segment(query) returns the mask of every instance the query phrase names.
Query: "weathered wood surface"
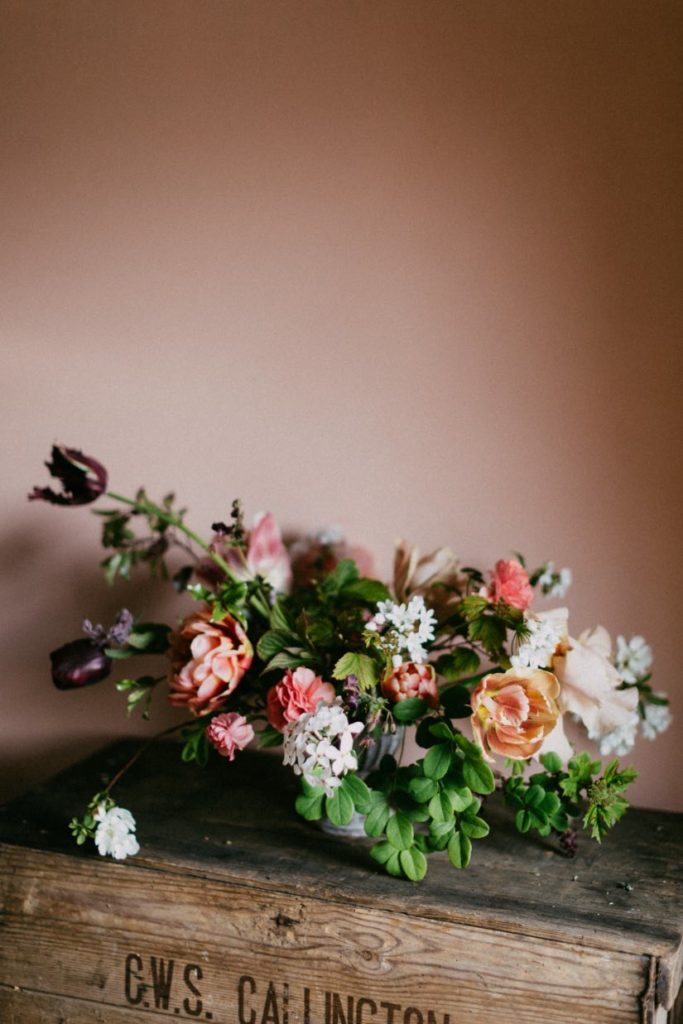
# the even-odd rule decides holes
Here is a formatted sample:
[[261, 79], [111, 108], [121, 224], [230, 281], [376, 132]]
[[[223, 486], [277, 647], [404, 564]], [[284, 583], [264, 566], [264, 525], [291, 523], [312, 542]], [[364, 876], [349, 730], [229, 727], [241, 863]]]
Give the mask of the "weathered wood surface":
[[[82, 809], [94, 788], [124, 762], [133, 747], [121, 743], [4, 809], [0, 816], [2, 911], [0, 966], [0, 1020], [23, 1022], [150, 1021], [162, 1015], [232, 1024], [436, 1024], [489, 1021], [494, 1014], [521, 1024], [550, 1021], [666, 1021], [680, 983], [682, 915], [680, 858], [683, 816], [633, 811], [603, 848], [584, 843], [573, 862], [559, 856], [547, 843], [518, 836], [495, 799], [490, 810], [497, 823], [492, 837], [476, 845], [471, 869], [457, 873], [443, 857], [431, 857], [428, 879], [417, 886], [378, 874], [362, 842], [333, 840], [295, 817], [291, 776], [272, 757], [245, 755], [233, 765], [217, 763], [205, 771], [178, 764], [175, 746], [152, 748], [116, 792], [119, 802], [135, 812], [142, 849], [140, 856], [119, 865], [73, 845], [65, 823]], [[174, 966], [166, 1007], [163, 990], [171, 960]]]

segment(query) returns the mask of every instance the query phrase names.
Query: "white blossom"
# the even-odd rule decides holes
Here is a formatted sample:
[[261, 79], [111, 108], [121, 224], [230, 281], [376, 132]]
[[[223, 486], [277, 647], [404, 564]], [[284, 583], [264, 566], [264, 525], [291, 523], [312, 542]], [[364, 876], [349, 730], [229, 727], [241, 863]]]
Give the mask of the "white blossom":
[[349, 771], [355, 771], [358, 765], [353, 746], [355, 736], [365, 728], [362, 722], [350, 723], [341, 706], [341, 698], [337, 698], [331, 705], [321, 701], [314, 712], [303, 713], [298, 720], [287, 725], [284, 734], [284, 764], [292, 766], [295, 775], [302, 775], [312, 785], [323, 786], [328, 797], [341, 783], [342, 777]]
[[633, 685], [647, 675], [652, 665], [653, 657], [651, 649], [642, 636], [636, 635], [627, 642], [623, 636], [617, 636], [617, 651], [615, 661], [615, 665], [623, 681]]
[[135, 836], [136, 822], [130, 811], [115, 806], [107, 810], [102, 803], [95, 813], [94, 818], [98, 822], [94, 837], [99, 853], [103, 856], [110, 855], [117, 860], [122, 860], [139, 852], [139, 844]]
[[635, 743], [639, 720], [639, 716], [635, 713], [629, 722], [601, 735], [588, 730], [589, 739], [597, 742], [602, 756], [608, 756], [612, 754], [623, 756], [629, 753]]
[[572, 570], [566, 567], [558, 571], [555, 570], [554, 563], [551, 561], [546, 564], [544, 571], [537, 581], [541, 586], [544, 594], [556, 598], [560, 598], [564, 597], [572, 582], [573, 577]]
[[425, 644], [434, 639], [436, 619], [434, 612], [427, 608], [423, 596], [414, 596], [406, 603], [399, 604], [390, 600], [378, 602], [378, 611], [366, 626], [367, 630], [373, 633], [381, 634], [383, 647], [393, 653], [392, 660], [395, 668], [403, 662], [402, 651], [408, 655], [407, 660], [419, 664], [425, 662], [428, 653]]
[[550, 665], [555, 651], [563, 636], [550, 617], [537, 617], [533, 615], [528, 615], [526, 621], [528, 635], [518, 646], [516, 651], [509, 660], [516, 669], [524, 668], [537, 669], [546, 667]]
[[[650, 740], [656, 739], [658, 735], [668, 729], [672, 721], [672, 716], [668, 706], [651, 703], [647, 703], [644, 709], [644, 717], [641, 721], [641, 730], [644, 737]], [[655, 696], [664, 697], [664, 694], [657, 694]]]

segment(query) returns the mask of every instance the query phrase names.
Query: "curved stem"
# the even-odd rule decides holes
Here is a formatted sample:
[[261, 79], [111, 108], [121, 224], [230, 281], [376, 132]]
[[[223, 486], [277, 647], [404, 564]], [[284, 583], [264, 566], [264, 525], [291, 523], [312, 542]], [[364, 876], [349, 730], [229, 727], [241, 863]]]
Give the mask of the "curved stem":
[[171, 727], [156, 734], [139, 747], [135, 753], [115, 775], [102, 792], [109, 793], [120, 780], [123, 776], [136, 762], [149, 747], [158, 740], [179, 730], [193, 723], [194, 720], [187, 720]]

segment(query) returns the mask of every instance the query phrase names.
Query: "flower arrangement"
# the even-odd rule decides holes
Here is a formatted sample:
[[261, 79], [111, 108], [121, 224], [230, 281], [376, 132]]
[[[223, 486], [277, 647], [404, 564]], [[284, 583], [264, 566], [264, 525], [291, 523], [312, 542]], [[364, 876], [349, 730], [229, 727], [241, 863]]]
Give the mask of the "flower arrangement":
[[[212, 752], [232, 762], [247, 745], [282, 746], [284, 763], [299, 777], [298, 813], [311, 822], [325, 818], [338, 831], [358, 819], [374, 842], [369, 855], [391, 875], [418, 881], [426, 875], [428, 854], [444, 850], [456, 869], [469, 865], [473, 842], [489, 834], [485, 798], [500, 787], [519, 831], [558, 836], [561, 850], [572, 855], [581, 825], [599, 842], [629, 807], [623, 793], [638, 773], [614, 759], [605, 767], [586, 752], [576, 752], [564, 732], [567, 715], [579, 722], [604, 755], [628, 753], [639, 733], [652, 740], [669, 725], [668, 699], [650, 687], [651, 650], [642, 637], [618, 638], [615, 654], [608, 632], [600, 626], [572, 637], [566, 607], [532, 610], [537, 597], [564, 598], [572, 573], [549, 562], [530, 572], [521, 556], [498, 560], [488, 572], [462, 566], [446, 547], [423, 557], [402, 541], [397, 545], [391, 586], [372, 578], [370, 556], [333, 532], [285, 543], [272, 514], [260, 515], [248, 530], [239, 501], [234, 501], [229, 522], [214, 522], [209, 540], [191, 531], [171, 494], [155, 504], [142, 489], [132, 499], [107, 491], [108, 474], [99, 462], [75, 449], [54, 446], [48, 468], [61, 489], [35, 488], [28, 498], [68, 506], [89, 504], [106, 496], [115, 506], [94, 510], [101, 518], [105, 576], [110, 582], [143, 566], [198, 602], [196, 608], [174, 625], [139, 621], [125, 608], [110, 628], [84, 621], [84, 636], [51, 652], [52, 676], [57, 688], [77, 688], [105, 680], [124, 660], [164, 656], [167, 668], [160, 674], [128, 674], [115, 684], [126, 697], [128, 710], [149, 717], [152, 695], [161, 687], [172, 705], [187, 713], [175, 729], [183, 734], [182, 759], [204, 764]], [[100, 853], [121, 859], [139, 852], [133, 815], [113, 801], [112, 792], [126, 765], [70, 826], [78, 844], [93, 838]], [[414, 764], [401, 766], [391, 754], [373, 758], [372, 752], [407, 726], [415, 726], [417, 743], [425, 752]], [[183, 556], [173, 573], [168, 558], [173, 549]]]

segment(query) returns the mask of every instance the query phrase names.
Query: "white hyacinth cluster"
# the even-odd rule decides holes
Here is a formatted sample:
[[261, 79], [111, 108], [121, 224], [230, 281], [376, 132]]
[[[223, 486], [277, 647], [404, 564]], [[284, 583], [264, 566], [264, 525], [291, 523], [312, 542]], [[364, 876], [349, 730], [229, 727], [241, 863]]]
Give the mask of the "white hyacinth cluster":
[[392, 653], [392, 661], [395, 668], [403, 663], [403, 651], [407, 654], [406, 660], [419, 664], [426, 661], [428, 653], [424, 645], [434, 639], [436, 619], [434, 612], [426, 607], [424, 599], [420, 596], [414, 596], [406, 603], [399, 604], [390, 600], [378, 602], [378, 611], [366, 626], [366, 630], [381, 637], [380, 646]]
[[628, 641], [622, 636], [618, 636], [615, 666], [624, 682], [633, 685], [647, 675], [652, 665], [653, 657], [651, 649], [642, 636], [636, 635]]
[[133, 816], [129, 810], [115, 806], [106, 811], [104, 803], [94, 812], [94, 818], [97, 823], [94, 839], [101, 856], [111, 855], [115, 860], [121, 860], [138, 853], [140, 848], [135, 835], [136, 822]]
[[[641, 721], [641, 728], [642, 734], [646, 739], [655, 740], [658, 734], [662, 733], [668, 729], [672, 721], [672, 715], [667, 705], [662, 705], [650, 703], [645, 706], [644, 713], [644, 717]], [[656, 696], [664, 698], [665, 694], [656, 694]]]
[[560, 570], [555, 570], [554, 563], [550, 561], [546, 563], [544, 571], [538, 579], [538, 583], [541, 587], [544, 595], [556, 598], [563, 598], [572, 582], [573, 577], [571, 569], [565, 567]]
[[357, 770], [358, 764], [353, 748], [354, 738], [365, 728], [362, 722], [350, 723], [341, 706], [341, 698], [337, 698], [332, 704], [320, 702], [314, 712], [303, 713], [297, 721], [288, 724], [284, 733], [284, 764], [292, 767], [295, 775], [301, 775], [312, 785], [323, 786], [327, 795], [331, 797], [347, 772]]
[[510, 658], [511, 665], [518, 669], [523, 668], [536, 669], [548, 667], [551, 663], [552, 657], [562, 638], [560, 632], [549, 618], [528, 615], [526, 622], [528, 635], [518, 646], [516, 651]]

